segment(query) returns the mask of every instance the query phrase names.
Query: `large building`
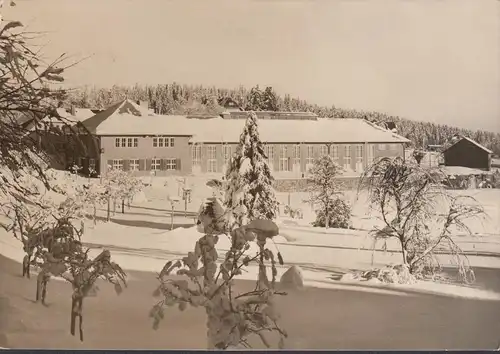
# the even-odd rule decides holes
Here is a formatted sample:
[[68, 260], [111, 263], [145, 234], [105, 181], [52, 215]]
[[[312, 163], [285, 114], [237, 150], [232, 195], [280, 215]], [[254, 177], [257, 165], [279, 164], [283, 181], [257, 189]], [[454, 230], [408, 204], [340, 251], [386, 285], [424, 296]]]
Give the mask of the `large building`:
[[[109, 166], [131, 171], [138, 175], [205, 174], [222, 175], [225, 171], [228, 163], [238, 144], [248, 113], [235, 110], [213, 117], [167, 116], [154, 114], [148, 109], [129, 100], [124, 100], [80, 122], [94, 138], [92, 142], [97, 148], [87, 150], [86, 156], [75, 156], [73, 160], [83, 167], [84, 171], [95, 170], [99, 174], [105, 174]], [[300, 178], [305, 177], [314, 159], [324, 154], [330, 154], [345, 170], [346, 175], [359, 175], [375, 158], [404, 156], [404, 148], [409, 140], [364, 120], [358, 119], [322, 119], [311, 113], [269, 112], [256, 112], [259, 118], [259, 133], [275, 178]]]

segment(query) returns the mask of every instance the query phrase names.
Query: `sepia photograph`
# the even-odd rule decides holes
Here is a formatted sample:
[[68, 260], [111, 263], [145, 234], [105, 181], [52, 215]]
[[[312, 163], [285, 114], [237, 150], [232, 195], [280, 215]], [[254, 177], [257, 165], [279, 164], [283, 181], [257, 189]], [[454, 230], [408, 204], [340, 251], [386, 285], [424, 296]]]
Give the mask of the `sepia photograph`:
[[500, 350], [500, 0], [0, 0], [0, 350], [338, 350]]

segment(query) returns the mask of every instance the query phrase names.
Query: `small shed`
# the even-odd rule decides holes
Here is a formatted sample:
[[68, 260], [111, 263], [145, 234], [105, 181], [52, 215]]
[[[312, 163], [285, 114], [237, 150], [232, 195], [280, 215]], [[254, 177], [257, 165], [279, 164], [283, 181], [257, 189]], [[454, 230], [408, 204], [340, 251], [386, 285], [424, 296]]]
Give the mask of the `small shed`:
[[460, 137], [450, 146], [443, 151], [444, 161], [444, 166], [458, 166], [487, 171], [491, 171], [491, 161], [493, 152], [475, 141], [467, 137]]

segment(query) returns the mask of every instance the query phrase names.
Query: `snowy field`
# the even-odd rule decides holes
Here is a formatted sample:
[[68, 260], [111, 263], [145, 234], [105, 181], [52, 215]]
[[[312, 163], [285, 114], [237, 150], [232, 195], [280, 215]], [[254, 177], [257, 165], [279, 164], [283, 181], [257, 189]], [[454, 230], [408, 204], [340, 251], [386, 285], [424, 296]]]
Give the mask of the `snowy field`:
[[[126, 207], [123, 215], [119, 204], [109, 223], [104, 222], [107, 211], [103, 208], [98, 211], [98, 221], [95, 226], [89, 219], [86, 223], [83, 240], [95, 256], [104, 248], [111, 250], [114, 261], [120, 264], [124, 269], [133, 270], [159, 272], [167, 260], [180, 258], [193, 249], [196, 240], [201, 236], [194, 226], [194, 216], [203, 199], [212, 195], [212, 190], [204, 185], [206, 180], [191, 178], [187, 181], [192, 187], [192, 200], [185, 211], [184, 201], [179, 202], [172, 217], [168, 196], [178, 195], [179, 189], [175, 178], [148, 178], [144, 179], [151, 184], [134, 199], [130, 209]], [[354, 190], [346, 193], [353, 206], [353, 230], [312, 228], [309, 224], [315, 216], [310, 206], [303, 202], [307, 195], [298, 193], [279, 193], [279, 201], [286, 204], [289, 200], [294, 208], [300, 207], [304, 213], [304, 219], [297, 220], [282, 216], [278, 220], [280, 235], [274, 238], [275, 243], [269, 246], [280, 251], [286, 264], [278, 269], [279, 277], [292, 265], [301, 266], [306, 286], [333, 288], [342, 288], [344, 282], [339, 281], [340, 275], [353, 270], [365, 270], [393, 263], [401, 263], [396, 242], [388, 242], [386, 251], [372, 252], [372, 240], [367, 234], [379, 222], [367, 207], [366, 195], [358, 196]], [[484, 206], [488, 217], [483, 221], [475, 220], [468, 223], [475, 235], [469, 236], [457, 234], [457, 242], [467, 253], [473, 267], [500, 268], [500, 190], [466, 190]], [[403, 287], [424, 292], [447, 294], [452, 296], [469, 297], [500, 300], [500, 295], [473, 287], [423, 282]], [[20, 262], [24, 256], [20, 242], [2, 230], [0, 234], [0, 254]], [[373, 284], [371, 291], [383, 292], [403, 285], [389, 285]], [[229, 240], [223, 235], [218, 245], [219, 256], [229, 249]], [[242, 279], [256, 279], [256, 267], [249, 267], [248, 272], [241, 275]], [[444, 254], [439, 256], [444, 264], [450, 257]], [[175, 227], [171, 231], [172, 220]], [[381, 249], [382, 243], [376, 248]]]

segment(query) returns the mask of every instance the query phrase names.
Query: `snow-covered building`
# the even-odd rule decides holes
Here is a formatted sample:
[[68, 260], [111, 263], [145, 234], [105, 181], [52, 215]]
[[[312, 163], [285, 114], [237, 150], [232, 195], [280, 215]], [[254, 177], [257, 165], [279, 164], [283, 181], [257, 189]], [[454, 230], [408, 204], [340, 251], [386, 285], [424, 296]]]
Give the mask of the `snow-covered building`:
[[[248, 113], [239, 111], [227, 111], [217, 117], [201, 119], [198, 117], [157, 115], [146, 108], [129, 100], [124, 100], [83, 121], [83, 126], [94, 136], [98, 146], [98, 154], [91, 156], [77, 156], [86, 171], [90, 166], [100, 173], [105, 173], [109, 165], [142, 174], [166, 175], [171, 174], [209, 174], [220, 175], [224, 173], [229, 160], [235, 151]], [[404, 156], [404, 147], [410, 140], [361, 119], [322, 119], [311, 113], [305, 112], [256, 112], [259, 118], [259, 132], [261, 140], [265, 143], [265, 150], [275, 178], [303, 178], [314, 160], [322, 154], [330, 154], [346, 171], [347, 176], [360, 174], [375, 158]]]
[[493, 151], [485, 147], [474, 140], [465, 136], [454, 138], [451, 145], [446, 148], [443, 152], [444, 158], [444, 166], [461, 167], [486, 171], [490, 171]]

